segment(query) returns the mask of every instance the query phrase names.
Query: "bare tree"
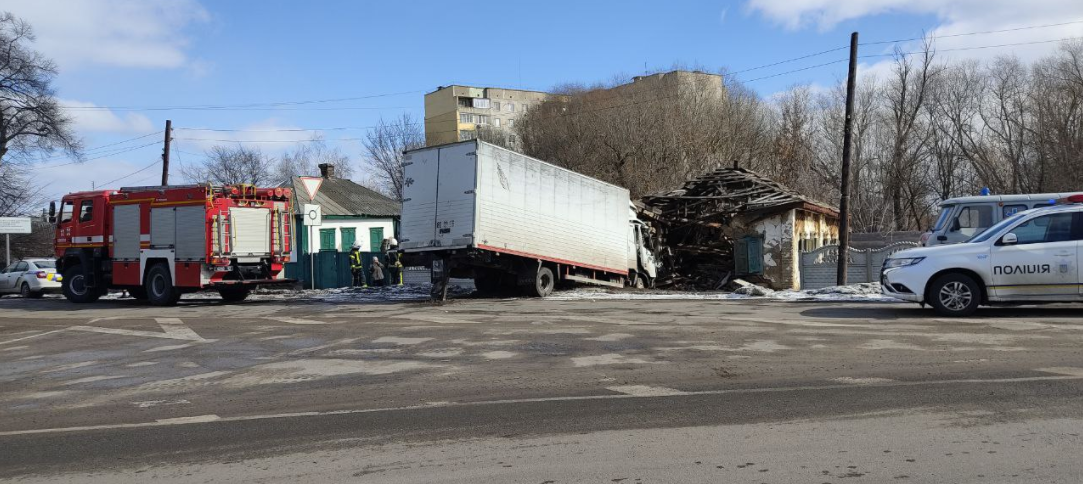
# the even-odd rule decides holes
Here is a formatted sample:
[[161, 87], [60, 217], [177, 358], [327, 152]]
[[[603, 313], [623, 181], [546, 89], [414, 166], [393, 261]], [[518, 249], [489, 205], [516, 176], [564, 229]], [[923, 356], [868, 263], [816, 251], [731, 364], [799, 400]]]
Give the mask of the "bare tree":
[[72, 121], [63, 112], [56, 99], [52, 82], [57, 73], [56, 64], [28, 46], [35, 40], [31, 25], [9, 13], [1, 13], [0, 18], [0, 166], [7, 162], [28, 162], [59, 149], [74, 158], [79, 158], [81, 153], [81, 143], [72, 131]]
[[261, 150], [242, 146], [232, 147], [218, 145], [205, 152], [205, 158], [201, 161], [181, 166], [181, 174], [189, 181], [195, 183], [210, 183], [216, 185], [234, 185], [245, 184], [263, 186], [278, 183], [271, 171], [273, 160], [265, 155]]
[[336, 177], [347, 178], [354, 176], [354, 168], [349, 157], [338, 149], [328, 147], [323, 138], [317, 141], [301, 142], [294, 150], [288, 151], [281, 156], [275, 164], [272, 175], [275, 183], [280, 183], [286, 181], [295, 176], [314, 176], [319, 175], [319, 164], [330, 164], [335, 166]]
[[364, 159], [369, 166], [376, 181], [382, 192], [395, 199], [401, 201], [403, 197], [404, 178], [403, 173], [404, 151], [423, 147], [425, 143], [423, 130], [410, 114], [404, 113], [398, 118], [390, 121], [380, 120], [375, 128], [368, 133], [363, 143], [365, 148]]

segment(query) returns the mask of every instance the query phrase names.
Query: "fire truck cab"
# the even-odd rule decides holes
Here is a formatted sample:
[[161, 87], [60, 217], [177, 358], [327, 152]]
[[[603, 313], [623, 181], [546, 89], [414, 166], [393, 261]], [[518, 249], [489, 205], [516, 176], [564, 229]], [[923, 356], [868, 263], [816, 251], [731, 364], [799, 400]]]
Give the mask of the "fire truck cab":
[[158, 305], [174, 305], [184, 293], [215, 288], [226, 301], [241, 301], [255, 286], [295, 282], [282, 278], [284, 265], [289, 259], [292, 231], [291, 194], [289, 189], [246, 186], [213, 187], [209, 185], [151, 186], [71, 193], [62, 198], [58, 214], [55, 205], [50, 205], [50, 218], [55, 224], [55, 253], [58, 273], [62, 274], [63, 293], [71, 302], [86, 303], [95, 301], [110, 289], [126, 290], [134, 297]]

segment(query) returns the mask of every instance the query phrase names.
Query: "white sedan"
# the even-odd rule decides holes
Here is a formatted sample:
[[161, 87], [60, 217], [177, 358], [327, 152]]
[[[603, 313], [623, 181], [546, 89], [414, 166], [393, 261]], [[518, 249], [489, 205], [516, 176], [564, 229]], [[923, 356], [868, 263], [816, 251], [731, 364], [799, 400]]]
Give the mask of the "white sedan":
[[61, 292], [61, 276], [56, 273], [55, 259], [27, 259], [25, 260], [17, 261], [0, 271], [0, 295], [7, 294], [19, 294], [27, 298], [38, 298], [47, 293]]

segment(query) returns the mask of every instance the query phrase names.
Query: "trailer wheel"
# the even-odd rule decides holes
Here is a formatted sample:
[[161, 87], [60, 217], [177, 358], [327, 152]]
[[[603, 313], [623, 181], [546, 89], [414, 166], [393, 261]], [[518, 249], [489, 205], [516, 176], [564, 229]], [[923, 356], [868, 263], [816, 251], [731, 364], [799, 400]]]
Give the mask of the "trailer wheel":
[[534, 283], [526, 287], [528, 295], [535, 297], [546, 297], [553, 293], [556, 282], [553, 271], [549, 267], [542, 266], [537, 271], [534, 278]]
[[102, 294], [103, 292], [87, 287], [84, 270], [81, 264], [75, 264], [63, 273], [62, 290], [65, 297], [70, 301], [74, 303], [90, 303], [96, 301]]
[[239, 302], [245, 300], [250, 293], [250, 287], [238, 285], [236, 286], [228, 286], [220, 288], [218, 291], [220, 295], [225, 302]]
[[164, 264], [158, 263], [151, 267], [145, 280], [144, 287], [147, 294], [147, 299], [150, 304], [157, 306], [171, 306], [176, 304], [180, 297], [180, 292], [175, 289], [173, 285], [168, 267]]

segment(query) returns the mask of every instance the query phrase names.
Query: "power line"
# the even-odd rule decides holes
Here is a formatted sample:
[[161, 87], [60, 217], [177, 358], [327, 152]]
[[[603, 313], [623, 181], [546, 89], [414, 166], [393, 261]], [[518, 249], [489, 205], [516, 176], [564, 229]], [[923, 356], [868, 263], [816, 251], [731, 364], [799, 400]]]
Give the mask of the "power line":
[[[1083, 37], [1069, 37], [1067, 38], [1055, 39], [1039, 41], [1012, 43], [992, 45], [966, 47], [943, 49], [931, 49], [935, 53], [960, 51], [977, 50], [1004, 47], [1043, 44], [1083, 39]], [[886, 53], [884, 54], [872, 54], [861, 56], [861, 58], [881, 57], [897, 55], [894, 53]], [[914, 52], [902, 52], [898, 55], [915, 55], [925, 53], [922, 51]]]
[[[1083, 20], [1072, 21], [1059, 23], [1027, 26], [1008, 29], [981, 31], [944, 35], [939, 35], [932, 37], [936, 39], [950, 38], [966, 36], [992, 34], [1053, 27], [1083, 23]], [[900, 39], [884, 41], [869, 42], [858, 44], [863, 46], [868, 45], [879, 45], [923, 40], [922, 36], [916, 38]]]
[[728, 73], [728, 75], [735, 75], [780, 65], [821, 55], [837, 51], [848, 49], [848, 46], [841, 47], [830, 49], [815, 53], [789, 59], [742, 70]]
[[[99, 153], [94, 153], [106, 148], [115, 146], [146, 138], [151, 136], [160, 135], [162, 131], [158, 131], [141, 136], [91, 148], [84, 150], [83, 154], [89, 154], [94, 155]], [[37, 160], [39, 162], [46, 162], [71, 158], [66, 155], [61, 155], [59, 156], [50, 157]]]
[[846, 58], [837, 60], [801, 68], [770, 75], [742, 81], [740, 82], [747, 83], [777, 77], [792, 73], [804, 71], [849, 61]]
[[135, 171], [128, 174], [101, 184], [101, 186], [105, 187], [110, 185], [116, 182], [124, 179], [147, 170], [162, 162], [159, 160], [154, 162], [153, 162], [143, 168]]
[[112, 152], [103, 154], [99, 156], [83, 160], [72, 161], [70, 162], [53, 165], [46, 165], [38, 168], [54, 168], [78, 164], [89, 161], [92, 161], [117, 155], [133, 151], [151, 146], [158, 145], [158, 142], [151, 142], [151, 143], [129, 148], [127, 148]]
[[[240, 104], [226, 105], [198, 105], [174, 106], [61, 106], [66, 109], [79, 110], [107, 110], [130, 111], [159, 111], [182, 110], [241, 110], [253, 108], [288, 106], [342, 102], [388, 97], [425, 92], [424, 90], [407, 91], [361, 96], [325, 99]], [[368, 109], [386, 109], [384, 108], [364, 108]]]

